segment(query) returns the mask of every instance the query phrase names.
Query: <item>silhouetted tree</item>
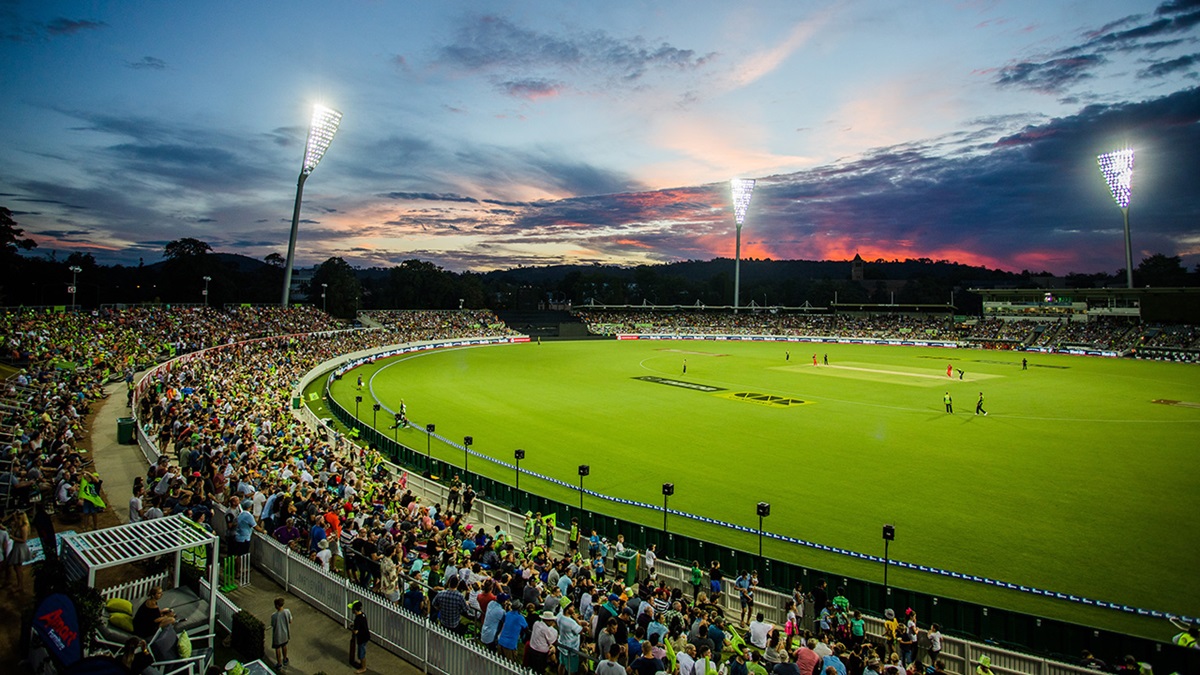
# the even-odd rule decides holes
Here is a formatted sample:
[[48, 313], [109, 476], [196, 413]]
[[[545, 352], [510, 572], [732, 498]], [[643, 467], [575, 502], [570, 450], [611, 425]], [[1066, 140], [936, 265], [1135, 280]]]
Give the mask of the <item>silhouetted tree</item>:
[[[328, 284], [326, 301], [328, 314], [345, 319], [354, 319], [362, 301], [362, 288], [353, 268], [340, 257], [332, 257], [318, 266], [309, 284], [310, 289], [321, 288], [321, 284]], [[309, 292], [310, 297], [316, 297], [320, 294]]]
[[1167, 256], [1161, 253], [1156, 253], [1142, 260], [1134, 272], [1135, 284], [1141, 286], [1168, 287], [1187, 285], [1188, 280], [1188, 272], [1182, 264], [1181, 256]]

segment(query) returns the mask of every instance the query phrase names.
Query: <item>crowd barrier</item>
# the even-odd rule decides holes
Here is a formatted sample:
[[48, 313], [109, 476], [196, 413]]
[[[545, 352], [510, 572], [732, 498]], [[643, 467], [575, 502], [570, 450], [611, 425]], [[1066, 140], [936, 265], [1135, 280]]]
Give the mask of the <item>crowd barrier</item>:
[[[481, 644], [443, 629], [437, 622], [405, 612], [397, 604], [378, 594], [360, 587], [346, 579], [326, 571], [316, 564], [294, 553], [285, 546], [256, 532], [252, 540], [251, 559], [256, 566], [285, 589], [349, 629], [353, 620], [348, 605], [361, 600], [374, 643], [435, 675], [457, 675], [464, 673], [483, 675], [532, 675], [532, 671], [489, 652]], [[350, 632], [344, 634], [348, 646]]]

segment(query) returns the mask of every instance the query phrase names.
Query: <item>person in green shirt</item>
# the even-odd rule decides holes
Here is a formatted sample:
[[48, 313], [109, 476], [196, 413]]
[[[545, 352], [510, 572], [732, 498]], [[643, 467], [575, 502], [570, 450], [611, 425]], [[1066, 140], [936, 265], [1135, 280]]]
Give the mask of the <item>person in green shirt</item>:
[[693, 588], [693, 603], [695, 603], [703, 584], [703, 570], [699, 567], [699, 562], [694, 560], [691, 569], [691, 584]]
[[850, 622], [851, 642], [856, 646], [862, 643], [865, 637], [865, 620], [863, 619], [861, 611], [856, 610], [853, 614], [853, 617]]

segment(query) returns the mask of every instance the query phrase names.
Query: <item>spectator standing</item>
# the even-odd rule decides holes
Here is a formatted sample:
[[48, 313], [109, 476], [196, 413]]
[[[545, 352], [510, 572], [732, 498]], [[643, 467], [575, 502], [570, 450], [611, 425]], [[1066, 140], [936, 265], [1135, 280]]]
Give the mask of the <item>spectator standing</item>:
[[620, 647], [614, 643], [610, 647], [607, 653], [607, 658], [598, 664], [595, 671], [595, 675], [627, 675], [627, 670], [618, 663], [618, 658], [621, 652]]
[[544, 672], [551, 658], [554, 653], [559, 634], [555, 627], [556, 623], [556, 615], [550, 612], [545, 611], [540, 614], [540, 621], [533, 626], [530, 639], [527, 648], [529, 667], [535, 672], [540, 674]]
[[943, 636], [940, 632], [940, 624], [933, 623], [927, 635], [929, 642], [929, 659], [936, 664], [942, 650], [942, 640]]
[[284, 607], [285, 601], [284, 597], [277, 597], [274, 601], [275, 612], [271, 616], [270, 623], [272, 630], [272, 645], [275, 652], [277, 669], [290, 665], [287, 653], [287, 646], [290, 640], [290, 627], [292, 620], [291, 610]]
[[439, 623], [445, 628], [457, 634], [463, 634], [466, 630], [461, 621], [463, 613], [467, 610], [467, 604], [462, 594], [458, 589], [458, 577], [454, 576], [449, 579], [446, 589], [440, 592], [435, 596], [432, 604], [437, 613]]
[[505, 603], [509, 608], [502, 621], [502, 627], [497, 642], [502, 654], [511, 660], [517, 661], [517, 652], [522, 631], [528, 626], [528, 622], [514, 603]]
[[371, 636], [368, 621], [363, 611], [362, 601], [355, 601], [352, 606], [354, 617], [352, 628], [352, 643], [355, 647], [356, 663], [357, 668], [355, 672], [360, 675], [366, 672], [366, 661], [367, 647]]
[[644, 558], [647, 576], [651, 579], [656, 579], [656, 574], [655, 567], [657, 559], [656, 548], [656, 544], [651, 543], [647, 548]]

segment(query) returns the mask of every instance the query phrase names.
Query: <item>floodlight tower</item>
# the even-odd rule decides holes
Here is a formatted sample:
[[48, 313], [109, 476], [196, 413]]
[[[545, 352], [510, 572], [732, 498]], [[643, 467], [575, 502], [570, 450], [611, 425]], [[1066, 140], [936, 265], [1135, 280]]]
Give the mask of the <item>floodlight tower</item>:
[[1123, 213], [1125, 244], [1127, 288], [1133, 288], [1132, 265], [1132, 253], [1128, 214], [1134, 161], [1134, 153], [1133, 148], [1127, 148], [1098, 155], [1097, 160], [1114, 199]]
[[741, 232], [748, 209], [755, 184], [755, 179], [733, 179], [731, 183], [732, 199], [733, 199], [736, 230], [735, 259], [735, 282], [733, 307], [735, 314], [738, 310], [740, 298], [740, 244]]
[[342, 113], [332, 109], [317, 105], [314, 109], [308, 135], [302, 169], [299, 175], [285, 269], [285, 275], [282, 294], [282, 305], [286, 308], [289, 304], [290, 290], [302, 197], [303, 187], [308, 175], [312, 173], [328, 148], [340, 124]]

